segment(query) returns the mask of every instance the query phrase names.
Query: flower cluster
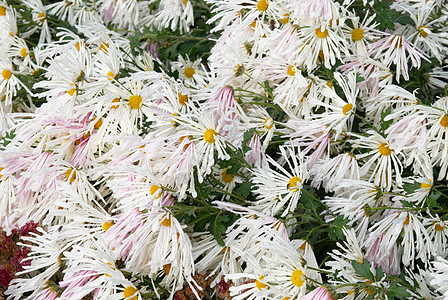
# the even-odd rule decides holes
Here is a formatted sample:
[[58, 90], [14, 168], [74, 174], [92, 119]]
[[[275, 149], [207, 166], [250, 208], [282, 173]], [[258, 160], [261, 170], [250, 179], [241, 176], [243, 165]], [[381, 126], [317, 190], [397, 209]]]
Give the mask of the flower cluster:
[[0, 267], [0, 285], [8, 299], [318, 299], [439, 299], [448, 298], [448, 88], [448, 4], [439, 0], [356, 1], [338, 0], [117, 0], [84, 1], [0, 0], [0, 228], [21, 241], [9, 250], [11, 268]]

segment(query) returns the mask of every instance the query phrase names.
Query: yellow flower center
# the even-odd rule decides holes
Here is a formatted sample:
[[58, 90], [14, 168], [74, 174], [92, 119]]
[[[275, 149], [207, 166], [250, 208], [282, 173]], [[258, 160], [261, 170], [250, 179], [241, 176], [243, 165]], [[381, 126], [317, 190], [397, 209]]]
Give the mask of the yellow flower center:
[[65, 91], [71, 96], [73, 96], [75, 94], [76, 90], [76, 88], [72, 88], [72, 89]]
[[106, 231], [115, 224], [114, 223], [112, 220], [108, 220], [110, 221], [107, 221], [103, 224], [102, 229], [103, 227], [104, 231]]
[[111, 71], [110, 70], [107, 74], [107, 79], [109, 80], [113, 80], [115, 77], [114, 73]]
[[437, 222], [437, 224], [436, 222], [434, 228], [436, 231], [440, 231], [439, 232], [444, 230], [445, 226], [443, 223], [443, 225], [439, 225], [441, 224]]
[[426, 37], [428, 35], [427, 31], [424, 30], [428, 28], [427, 26], [420, 26], [418, 29], [419, 32], [422, 37]]
[[322, 39], [327, 37], [328, 35], [328, 30], [326, 29], [323, 31], [321, 31], [321, 27], [320, 27], [316, 29], [316, 33], [317, 37]]
[[333, 86], [332, 82], [328, 81], [327, 81], [326, 85], [331, 88], [333, 88]]
[[195, 70], [191, 67], [187, 67], [184, 72], [184, 75], [188, 78], [193, 78], [194, 73], [195, 75]]
[[[0, 172], [5, 169], [1, 167], [0, 168]], [[1, 173], [0, 175], [0, 179], [1, 179], [3, 175]]]
[[26, 48], [22, 48], [20, 52], [21, 56], [25, 58], [26, 57], [28, 56], [28, 52]]
[[287, 70], [287, 75], [291, 76], [295, 76], [296, 70], [295, 66], [289, 66]]
[[187, 5], [188, 1], [189, 0], [183, 0], [183, 4], [186, 5]]
[[354, 41], [359, 41], [363, 38], [364, 34], [363, 30], [360, 28], [356, 28], [351, 31], [351, 36]]
[[137, 95], [132, 95], [129, 99], [129, 106], [133, 109], [139, 109], [142, 105], [142, 101], [143, 101], [141, 96]]
[[287, 14], [287, 13], [282, 16], [285, 18], [280, 19], [280, 22], [284, 24], [287, 24], [288, 23], [290, 19], [289, 14]]
[[432, 185], [428, 183], [421, 183], [420, 185], [420, 189], [421, 188], [427, 189], [432, 187]]
[[303, 272], [303, 271], [296, 269], [298, 270], [293, 271], [292, 275], [291, 276], [291, 280], [294, 285], [298, 287], [301, 287], [304, 283], [305, 282], [302, 277], [302, 276], [306, 275]]
[[80, 51], [80, 42], [79, 41], [75, 43], [75, 46], [78, 51]]
[[171, 264], [165, 264], [164, 266], [163, 264], [163, 269], [165, 274], [168, 275], [170, 271], [171, 267]]
[[265, 275], [261, 275], [258, 280], [255, 280], [256, 287], [261, 291], [262, 289], [267, 287], [267, 284], [262, 283], [260, 280], [263, 280], [264, 276]]
[[76, 170], [75, 170], [71, 168], [67, 170], [65, 176], [66, 174], [66, 179], [70, 181], [70, 182], [74, 182], [76, 178]]
[[440, 120], [440, 123], [439, 123], [441, 126], [446, 128], [447, 126], [448, 128], [448, 115], [444, 115]]
[[208, 143], [213, 143], [215, 140], [215, 136], [217, 133], [216, 131], [212, 129], [208, 129], [204, 134], [204, 140]]
[[0, 6], [0, 16], [5, 16], [6, 14], [6, 7], [2, 6]]
[[268, 7], [268, 1], [266, 0], [261, 0], [259, 1], [258, 1], [257, 5], [257, 9], [260, 11], [266, 11]]
[[[136, 293], [137, 291], [137, 289], [132, 286], [129, 286], [125, 288], [124, 293], [124, 297], [126, 298], [130, 297]], [[139, 297], [135, 296], [129, 299], [130, 300], [135, 300]]]
[[38, 14], [37, 19], [38, 21], [42, 23], [46, 20], [46, 16], [44, 12], [42, 12]]
[[162, 226], [169, 227], [171, 226], [171, 216], [167, 214], [168, 215], [166, 215], [160, 219], [161, 223]]
[[288, 187], [290, 190], [295, 192], [299, 190], [298, 183], [302, 184], [302, 180], [298, 177], [294, 176], [289, 180]]
[[102, 51], [107, 54], [108, 52], [109, 44], [104, 42], [102, 42], [99, 48], [99, 51]]
[[409, 225], [410, 221], [410, 218], [408, 213], [407, 216], [404, 222], [403, 221], [403, 225]]
[[2, 77], [6, 80], [10, 79], [12, 72], [9, 70], [3, 70], [2, 73]]
[[274, 121], [270, 118], [266, 118], [263, 123], [264, 129], [265, 127], [268, 131], [269, 130], [273, 127], [274, 123]]
[[344, 115], [348, 115], [348, 114], [353, 108], [353, 104], [349, 103], [343, 106], [343, 113]]
[[[94, 127], [95, 129], [99, 129], [101, 127], [102, 123], [102, 119], [100, 118], [95, 122]], [[95, 120], [94, 118], [93, 122]]]
[[391, 153], [391, 149], [390, 149], [388, 144], [386, 143], [381, 143], [379, 146], [379, 151], [381, 155], [386, 156], [390, 155]]
[[178, 100], [181, 105], [186, 105], [186, 104], [188, 101], [188, 96], [186, 95], [181, 94], [183, 93], [178, 93]]
[[221, 176], [222, 174], [222, 181], [226, 183], [230, 183], [234, 179], [234, 175], [229, 174], [227, 173], [227, 169], [226, 169], [222, 172]]
[[[152, 185], [150, 189], [150, 194], [153, 195], [159, 191], [160, 187], [156, 185]], [[159, 192], [157, 196], [156, 194], [156, 198], [159, 198], [160, 197], [160, 193]]]
[[[120, 98], [114, 98], [111, 103], [120, 103]], [[113, 109], [117, 109], [119, 106], [119, 104], [115, 105], [112, 105], [111, 108]]]

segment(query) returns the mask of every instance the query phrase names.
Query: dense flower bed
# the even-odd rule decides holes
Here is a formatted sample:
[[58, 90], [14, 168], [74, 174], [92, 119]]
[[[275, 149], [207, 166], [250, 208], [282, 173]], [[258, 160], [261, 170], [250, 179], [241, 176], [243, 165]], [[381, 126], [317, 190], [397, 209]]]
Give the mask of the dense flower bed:
[[448, 95], [447, 90], [448, 4], [440, 0], [355, 1], [343, 0], [68, 0], [47, 2], [39, 0], [0, 0], [0, 240], [0, 296], [9, 299], [321, 299], [448, 299]]

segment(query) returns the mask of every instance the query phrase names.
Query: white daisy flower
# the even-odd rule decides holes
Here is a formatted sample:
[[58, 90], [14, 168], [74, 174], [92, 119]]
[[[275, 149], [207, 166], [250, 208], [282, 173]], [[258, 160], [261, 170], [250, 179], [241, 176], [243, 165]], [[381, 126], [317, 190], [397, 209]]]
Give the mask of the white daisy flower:
[[265, 214], [274, 215], [283, 209], [282, 216], [285, 216], [289, 211], [294, 211], [300, 198], [304, 182], [308, 176], [308, 171], [304, 162], [304, 158], [302, 153], [296, 151], [294, 146], [280, 147], [280, 152], [283, 158], [287, 163], [288, 170], [273, 159], [267, 155], [267, 160], [272, 167], [267, 166], [259, 167], [251, 172], [254, 174], [253, 181], [256, 188], [254, 192], [258, 195], [257, 200], [253, 205], [254, 209], [258, 210]]

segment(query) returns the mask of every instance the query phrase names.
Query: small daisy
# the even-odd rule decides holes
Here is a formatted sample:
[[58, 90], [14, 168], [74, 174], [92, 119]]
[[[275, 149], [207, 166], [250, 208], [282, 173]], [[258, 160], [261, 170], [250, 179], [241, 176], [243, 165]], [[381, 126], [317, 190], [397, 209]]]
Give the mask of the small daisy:
[[402, 164], [400, 159], [401, 153], [395, 151], [395, 145], [374, 131], [369, 131], [370, 137], [358, 136], [360, 138], [352, 141], [354, 145], [360, 148], [369, 149], [370, 151], [365, 153], [356, 155], [356, 159], [365, 162], [360, 169], [360, 173], [361, 177], [368, 178], [383, 189], [390, 190], [393, 184], [402, 185], [401, 172], [402, 174]]
[[[308, 171], [304, 162], [303, 154], [299, 152], [297, 153], [294, 146], [279, 147], [283, 159], [287, 161], [288, 170], [273, 159], [267, 155], [267, 160], [272, 167], [264, 166], [252, 171], [254, 175], [253, 180], [255, 187], [255, 194], [258, 194], [257, 201], [253, 204], [254, 208], [265, 214], [274, 215], [283, 209], [282, 217], [292, 211], [294, 211], [300, 198], [304, 182], [308, 176]], [[287, 205], [285, 209], [283, 205]]]

